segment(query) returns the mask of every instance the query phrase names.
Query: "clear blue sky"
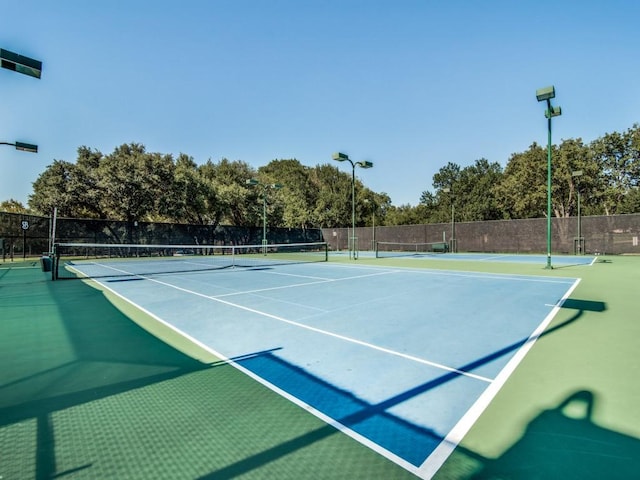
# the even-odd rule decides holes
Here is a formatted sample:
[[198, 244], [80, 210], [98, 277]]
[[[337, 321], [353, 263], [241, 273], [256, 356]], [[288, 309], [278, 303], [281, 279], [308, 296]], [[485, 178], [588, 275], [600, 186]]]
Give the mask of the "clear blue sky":
[[504, 166], [512, 153], [525, 151], [532, 142], [547, 144], [544, 106], [536, 101], [535, 89], [554, 84], [563, 115], [553, 122], [554, 141], [580, 137], [587, 143], [613, 130], [621, 132], [640, 121], [640, 64], [638, 60], [640, 4], [637, 0], [578, 1], [366, 0], [102, 0], [1, 0], [0, 47], [44, 61], [41, 80], [0, 69], [0, 141], [23, 141], [40, 145], [37, 155], [0, 147], [0, 201], [13, 198], [26, 204], [34, 181], [54, 159], [75, 161], [81, 144], [108, 154], [123, 143], [139, 142], [152, 152], [190, 155], [199, 163], [223, 159], [242, 160], [257, 168], [275, 159], [295, 158], [308, 167], [330, 162], [333, 151], [345, 152], [353, 159], [374, 161], [374, 169], [356, 171], [359, 178], [372, 190], [389, 194], [394, 205], [417, 204], [423, 191], [432, 189], [432, 176], [449, 161], [466, 167], [481, 157]]

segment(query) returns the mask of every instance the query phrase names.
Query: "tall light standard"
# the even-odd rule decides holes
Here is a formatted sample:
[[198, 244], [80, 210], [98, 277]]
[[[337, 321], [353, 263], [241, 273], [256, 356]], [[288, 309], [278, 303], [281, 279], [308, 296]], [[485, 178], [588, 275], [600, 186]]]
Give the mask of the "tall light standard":
[[369, 161], [363, 161], [353, 162], [346, 154], [338, 152], [332, 155], [333, 160], [341, 162], [348, 161], [352, 167], [352, 179], [351, 183], [352, 195], [352, 236], [349, 240], [349, 258], [356, 260], [358, 256], [357, 251], [357, 238], [355, 235], [355, 170], [356, 166], [366, 169], [373, 167], [373, 163]]
[[[42, 63], [43, 62], [0, 48], [0, 67], [30, 76], [34, 77], [39, 79], [41, 75]], [[38, 149], [37, 145], [20, 142], [11, 143], [9, 142], [0, 142], [0, 145], [5, 145], [14, 146], [17, 150], [36, 153]], [[28, 228], [28, 222], [23, 221], [23, 259], [26, 258], [26, 231]]]
[[[40, 79], [41, 76], [42, 62], [22, 55], [17, 54], [7, 50], [0, 48], [0, 67], [30, 76]], [[37, 153], [38, 149], [37, 145], [30, 144], [22, 142], [8, 143], [10, 142], [0, 142], [0, 145], [7, 145], [14, 146], [17, 150], [29, 152], [33, 153]]]
[[547, 164], [547, 260], [546, 269], [552, 269], [551, 260], [551, 192], [552, 188], [551, 175], [551, 171], [552, 127], [552, 117], [561, 115], [561, 107], [553, 107], [550, 100], [555, 97], [555, 90], [554, 85], [536, 90], [536, 97], [539, 102], [547, 101], [547, 108], [545, 111], [545, 116], [548, 120], [548, 141]]
[[260, 183], [257, 179], [252, 178], [246, 180], [246, 184], [252, 186], [257, 186], [262, 187], [263, 199], [263, 230], [262, 243], [263, 253], [266, 254], [267, 252], [267, 239], [266, 235], [267, 229], [266, 216], [267, 190], [272, 189], [277, 190], [282, 188], [282, 185], [278, 183], [270, 184], [264, 184]]
[[577, 217], [578, 221], [577, 226], [577, 238], [574, 242], [574, 254], [584, 254], [584, 238], [582, 237], [581, 224], [581, 200], [580, 183], [579, 179], [583, 174], [583, 170], [572, 171], [572, 177], [576, 179], [577, 189]]

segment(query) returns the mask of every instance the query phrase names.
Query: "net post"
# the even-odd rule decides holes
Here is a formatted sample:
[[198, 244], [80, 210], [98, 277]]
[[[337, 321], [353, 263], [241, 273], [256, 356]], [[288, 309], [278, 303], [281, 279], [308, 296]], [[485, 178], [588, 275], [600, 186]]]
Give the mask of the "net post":
[[54, 243], [53, 242], [51, 252], [51, 280], [54, 281], [58, 279], [59, 250], [58, 244]]
[[357, 236], [353, 236], [351, 237], [350, 238], [350, 244], [349, 249], [350, 253], [349, 258], [352, 259], [357, 260], [358, 258], [358, 253], [357, 242], [358, 238]]
[[267, 256], [267, 241], [268, 240], [264, 239], [262, 241], [262, 251], [263, 255]]

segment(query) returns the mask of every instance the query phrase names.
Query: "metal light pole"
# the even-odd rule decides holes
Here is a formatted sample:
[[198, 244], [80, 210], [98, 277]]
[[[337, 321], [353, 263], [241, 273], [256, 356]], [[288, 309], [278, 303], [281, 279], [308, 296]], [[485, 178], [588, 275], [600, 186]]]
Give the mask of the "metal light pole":
[[372, 250], [375, 251], [376, 241], [376, 233], [375, 218], [375, 214], [377, 207], [377, 206], [374, 201], [372, 216]]
[[262, 244], [263, 252], [266, 256], [267, 250], [267, 238], [266, 234], [267, 230], [266, 215], [267, 193], [267, 189], [273, 189], [277, 190], [283, 187], [280, 183], [268, 184], [264, 184], [260, 183], [257, 179], [246, 179], [246, 184], [252, 186], [258, 186], [262, 187], [263, 199], [263, 229]]
[[[13, 71], [37, 78], [41, 78], [42, 62], [34, 59], [5, 50], [0, 48], [0, 67]], [[7, 145], [14, 146], [18, 150], [33, 153], [37, 153], [38, 149], [37, 145], [30, 144], [16, 141], [15, 143], [4, 142], [0, 142], [0, 145]]]
[[584, 254], [584, 240], [582, 236], [581, 221], [581, 197], [579, 177], [583, 175], [583, 170], [572, 171], [572, 177], [576, 178], [577, 188], [577, 238], [574, 242], [574, 254]]
[[551, 213], [552, 167], [551, 157], [552, 143], [552, 117], [561, 115], [561, 107], [552, 107], [550, 99], [555, 98], [555, 90], [554, 85], [536, 90], [536, 97], [539, 102], [547, 101], [547, 108], [545, 112], [545, 116], [548, 120], [548, 141], [547, 164], [547, 260], [546, 269], [552, 269], [551, 258]]
[[376, 246], [375, 240], [376, 234], [375, 219], [375, 215], [377, 207], [377, 205], [374, 201], [370, 201], [369, 199], [365, 199], [363, 200], [367, 205], [371, 203], [372, 205], [372, 233], [371, 250], [375, 252], [375, 244]]
[[450, 250], [452, 252], [456, 252], [457, 248], [455, 234], [455, 222], [454, 197], [452, 188], [448, 187], [442, 188], [442, 192], [447, 193], [451, 193], [450, 199], [451, 203], [451, 229]]
[[350, 238], [349, 251], [349, 258], [352, 259], [357, 260], [357, 238], [355, 235], [355, 170], [356, 166], [366, 169], [373, 167], [373, 163], [369, 161], [365, 161], [353, 162], [346, 154], [338, 152], [332, 155], [332, 159], [339, 162], [348, 161], [352, 167], [352, 179], [351, 183], [352, 191], [352, 237]]
[[[0, 48], [0, 67], [30, 76], [35, 77], [39, 79], [41, 75], [42, 62]], [[38, 149], [37, 145], [20, 142], [11, 143], [7, 142], [0, 142], [0, 145], [5, 145], [14, 146], [17, 150], [36, 153]], [[29, 227], [28, 221], [23, 219], [22, 223], [23, 237], [23, 259], [26, 259], [26, 232]]]

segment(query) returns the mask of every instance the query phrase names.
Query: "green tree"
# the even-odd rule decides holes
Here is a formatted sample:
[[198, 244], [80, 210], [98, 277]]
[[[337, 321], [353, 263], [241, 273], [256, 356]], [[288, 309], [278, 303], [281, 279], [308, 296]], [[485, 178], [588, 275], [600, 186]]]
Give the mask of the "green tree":
[[[248, 206], [256, 203], [258, 199], [256, 191], [247, 186], [246, 181], [256, 176], [256, 171], [246, 163], [242, 161], [230, 161], [224, 158], [216, 164], [210, 161], [200, 167], [200, 171], [204, 179], [208, 182], [209, 188], [214, 188], [216, 193], [215, 198], [209, 198], [209, 214], [219, 219], [221, 224], [234, 225], [246, 225], [257, 224], [258, 215], [253, 210], [249, 210]], [[210, 202], [215, 200], [215, 204]]]
[[619, 213], [624, 214], [640, 213], [640, 187], [635, 187], [628, 192], [622, 200], [619, 209]]
[[[584, 213], [594, 210], [597, 205], [598, 173], [598, 167], [588, 146], [584, 145], [580, 138], [563, 140], [557, 152], [552, 159], [552, 207], [555, 217], [568, 217], [577, 215], [577, 194], [579, 188], [581, 195], [581, 203]], [[577, 172], [581, 172], [581, 176], [576, 176]]]
[[436, 191], [435, 195], [428, 191], [424, 191], [421, 196], [421, 205], [430, 205], [430, 216], [429, 221], [436, 223], [445, 223], [451, 220], [451, 202], [453, 199], [453, 192], [457, 191], [462, 169], [457, 163], [449, 162], [439, 170], [433, 177], [432, 185]]
[[78, 158], [76, 163], [59, 160], [54, 160], [53, 164], [49, 165], [33, 184], [33, 192], [29, 199], [29, 205], [35, 210], [43, 214], [49, 213], [56, 206], [59, 214], [63, 216], [91, 218], [107, 218], [108, 214], [101, 208], [105, 197], [99, 185], [99, 170], [103, 155], [98, 151], [94, 151], [81, 145], [78, 149]]
[[29, 197], [29, 207], [36, 212], [45, 215], [49, 214], [57, 206], [59, 216], [74, 217], [78, 211], [74, 193], [74, 181], [76, 170], [75, 164], [61, 160], [54, 160], [36, 180], [33, 184], [33, 192]]
[[472, 221], [495, 220], [502, 217], [495, 194], [495, 189], [502, 177], [502, 167], [496, 162], [490, 162], [483, 158], [475, 161], [473, 165], [463, 168], [458, 181], [453, 192], [455, 204], [456, 216], [461, 221]]
[[281, 209], [282, 214], [279, 220], [282, 226], [294, 228], [309, 228], [313, 226], [313, 211], [317, 196], [311, 182], [311, 168], [303, 166], [297, 159], [282, 159], [272, 161], [267, 165], [258, 169], [260, 180], [266, 183], [278, 183], [283, 185], [283, 191], [275, 197], [281, 202]]
[[175, 168], [173, 172], [173, 182], [168, 196], [163, 199], [163, 204], [157, 210], [166, 212], [168, 220], [180, 223], [217, 225], [221, 217], [220, 206], [217, 197], [216, 182], [208, 178], [204, 173], [207, 167], [198, 167], [193, 158], [181, 152], [175, 162]]
[[173, 185], [173, 173], [174, 165], [171, 155], [147, 154], [143, 145], [134, 143], [121, 145], [115, 149], [113, 153], [105, 157], [100, 164], [97, 186], [102, 191], [103, 195], [101, 203], [103, 211], [112, 219], [131, 222], [148, 219], [155, 214], [166, 215], [163, 199], [171, 195], [171, 189]]
[[[312, 188], [317, 192], [317, 198], [315, 206], [313, 210], [313, 222], [316, 227], [324, 228], [327, 227], [350, 227], [352, 224], [351, 191], [351, 175], [341, 171], [335, 166], [328, 164], [323, 164], [315, 167], [311, 172], [310, 179]], [[361, 183], [357, 180], [355, 184], [356, 191], [360, 190]]]
[[427, 223], [429, 223], [429, 209], [426, 205], [422, 204], [415, 206], [408, 204], [404, 204], [399, 206], [391, 206], [386, 213], [385, 221], [385, 225], [393, 226], [396, 225], [417, 225]]
[[595, 160], [598, 164], [600, 185], [597, 200], [602, 209], [602, 213], [608, 215], [619, 213], [625, 203], [627, 195], [640, 184], [640, 126], [636, 124], [625, 132], [621, 134], [617, 132], [607, 134], [593, 142], [591, 146]]
[[[192, 157], [181, 153], [175, 161], [171, 155], [148, 153], [143, 145], [134, 143], [120, 145], [109, 156], [81, 145], [75, 163], [55, 159], [37, 178], [28, 205], [36, 213], [49, 214], [55, 206], [60, 216], [121, 219], [131, 222], [138, 220], [172, 221], [199, 224], [260, 225], [262, 220], [262, 190], [246, 185], [247, 178], [257, 177], [262, 184], [279, 183], [285, 186], [282, 190], [268, 191], [268, 225], [299, 228], [352, 226], [351, 173], [328, 164], [306, 167], [295, 159], [274, 160], [256, 171], [243, 161], [222, 160], [198, 165]], [[357, 226], [409, 224], [450, 221], [453, 201], [457, 221], [472, 221], [505, 218], [530, 218], [547, 216], [547, 149], [533, 143], [526, 151], [512, 154], [503, 171], [500, 165], [481, 158], [465, 168], [450, 161], [433, 176], [434, 192], [424, 191], [416, 208], [409, 205], [393, 206], [388, 195], [371, 191], [359, 179], [355, 179], [355, 220]], [[640, 128], [637, 124], [624, 132], [607, 134], [586, 146], [581, 139], [568, 139], [552, 147], [552, 216], [563, 217], [576, 215], [578, 189], [580, 190], [584, 215], [640, 212]], [[22, 208], [9, 202], [3, 202], [3, 208]]]
[[495, 189], [502, 177], [502, 167], [497, 163], [491, 163], [483, 158], [475, 161], [473, 165], [461, 168], [456, 164], [450, 163], [435, 174], [433, 184], [437, 191], [436, 196], [423, 192], [421, 203], [431, 205], [432, 212], [431, 217], [434, 221], [443, 222], [450, 220], [452, 201], [455, 209], [455, 218], [460, 221], [473, 221], [492, 220], [501, 218], [501, 212], [496, 197]]
[[507, 164], [500, 182], [495, 186], [495, 191], [498, 208], [502, 211], [505, 218], [535, 218], [546, 216], [547, 192], [547, 150], [534, 142], [526, 152], [512, 154]]
[[391, 207], [391, 200], [388, 194], [384, 193], [377, 193], [367, 189], [363, 193], [364, 198], [360, 201], [361, 209], [359, 216], [360, 220], [359, 225], [371, 226], [375, 225], [380, 226], [386, 225], [386, 217]]
[[103, 154], [97, 150], [93, 150], [85, 146], [78, 147], [78, 156], [71, 180], [68, 185], [69, 192], [73, 195], [75, 216], [82, 217], [106, 219], [109, 214], [103, 210], [104, 194], [100, 186], [100, 180], [99, 175], [101, 163], [104, 159]]
[[0, 202], [0, 211], [4, 212], [13, 213], [21, 213], [26, 214], [30, 213], [29, 209], [20, 202], [14, 199], [11, 199]]
[[433, 187], [437, 190], [445, 188], [451, 188], [456, 185], [460, 178], [461, 171], [461, 167], [457, 164], [452, 162], [448, 162], [445, 166], [440, 169], [433, 177]]

